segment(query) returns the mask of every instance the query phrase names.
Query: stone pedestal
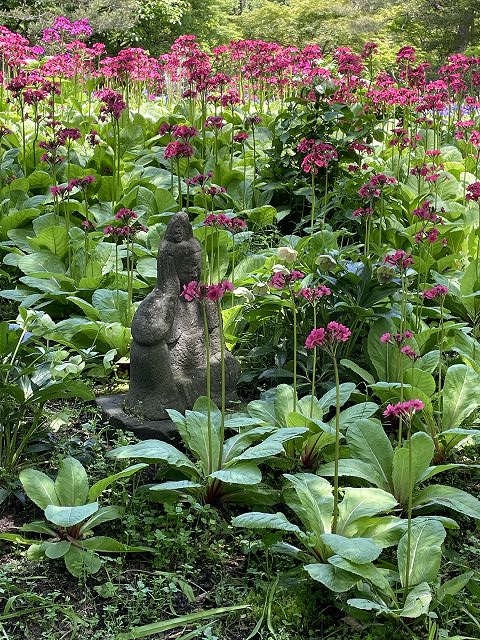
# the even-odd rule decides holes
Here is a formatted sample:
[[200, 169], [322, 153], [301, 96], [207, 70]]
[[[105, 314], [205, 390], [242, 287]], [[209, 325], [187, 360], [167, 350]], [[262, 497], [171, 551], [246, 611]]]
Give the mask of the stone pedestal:
[[104, 417], [113, 428], [121, 429], [125, 431], [132, 431], [139, 439], [158, 439], [174, 445], [179, 445], [180, 437], [175, 424], [169, 419], [151, 421], [127, 415], [123, 409], [124, 403], [126, 398], [126, 394], [117, 394], [98, 397], [96, 401], [97, 406], [101, 409]]

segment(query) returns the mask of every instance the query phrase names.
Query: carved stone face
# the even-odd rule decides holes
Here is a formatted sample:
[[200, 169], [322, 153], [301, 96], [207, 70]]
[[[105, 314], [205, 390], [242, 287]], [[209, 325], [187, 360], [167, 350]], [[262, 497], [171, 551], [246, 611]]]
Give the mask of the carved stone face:
[[174, 257], [177, 275], [181, 286], [187, 284], [193, 280], [197, 281], [200, 279], [202, 264], [202, 260], [201, 249], [199, 245], [196, 241], [180, 242], [175, 248]]

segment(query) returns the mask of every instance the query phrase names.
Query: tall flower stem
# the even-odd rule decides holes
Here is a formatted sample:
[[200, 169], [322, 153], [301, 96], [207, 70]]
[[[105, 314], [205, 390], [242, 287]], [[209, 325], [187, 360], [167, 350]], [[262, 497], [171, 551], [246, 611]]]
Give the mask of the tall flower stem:
[[183, 206], [182, 199], [182, 190], [181, 181], [180, 168], [180, 164], [178, 158], [177, 159], [177, 174], [178, 188], [179, 196], [178, 194], [179, 200], [179, 205], [181, 211], [182, 209], [182, 204]]
[[340, 433], [340, 386], [338, 368], [335, 351], [332, 355], [332, 357], [335, 379], [336, 401], [335, 428], [335, 444], [334, 477], [334, 495], [333, 516], [332, 533], [336, 533], [338, 520], [339, 487], [338, 484], [339, 477]]
[[311, 223], [310, 236], [313, 237], [314, 229], [315, 208], [316, 204], [315, 197], [315, 174], [312, 170], [311, 175], [312, 197], [311, 218]]
[[210, 350], [210, 339], [206, 301], [201, 301], [202, 308], [204, 327], [205, 353], [206, 355], [206, 383], [207, 405], [207, 429], [208, 451], [208, 465], [207, 474], [212, 473], [213, 469], [212, 463], [213, 463], [212, 429], [211, 418], [211, 373]]
[[413, 484], [413, 456], [411, 444], [411, 417], [407, 419], [407, 429], [408, 463], [408, 485], [409, 491], [407, 513], [407, 542], [406, 565], [406, 571], [404, 583], [404, 594], [406, 598], [409, 590], [409, 580], [411, 557], [411, 544], [412, 522]]
[[223, 323], [221, 303], [218, 299], [217, 304], [219, 326], [218, 328], [219, 332], [220, 350], [221, 364], [221, 414], [220, 437], [220, 442], [218, 466], [219, 470], [222, 466], [223, 458], [223, 449], [225, 426], [226, 393], [226, 383], [225, 360], [225, 345], [223, 329]]
[[296, 303], [293, 290], [290, 287], [290, 293], [292, 305], [293, 319], [293, 385], [293, 411], [296, 412], [297, 394], [297, 312]]
[[[313, 416], [314, 404], [316, 376], [317, 352], [317, 347], [314, 347], [313, 354], [312, 377], [311, 389], [310, 412], [310, 418], [314, 417]], [[313, 325], [315, 330], [317, 327], [317, 313], [316, 304], [314, 301], [313, 307], [314, 323]]]

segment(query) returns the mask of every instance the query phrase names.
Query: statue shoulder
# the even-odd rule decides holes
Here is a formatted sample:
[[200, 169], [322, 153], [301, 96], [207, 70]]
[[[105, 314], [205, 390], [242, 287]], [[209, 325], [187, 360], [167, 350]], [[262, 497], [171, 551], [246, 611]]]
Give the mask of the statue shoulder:
[[134, 316], [131, 329], [133, 339], [140, 344], [148, 345], [157, 343], [162, 340], [166, 339], [174, 320], [176, 307], [178, 300], [177, 296], [168, 295], [156, 289], [145, 298], [138, 308]]

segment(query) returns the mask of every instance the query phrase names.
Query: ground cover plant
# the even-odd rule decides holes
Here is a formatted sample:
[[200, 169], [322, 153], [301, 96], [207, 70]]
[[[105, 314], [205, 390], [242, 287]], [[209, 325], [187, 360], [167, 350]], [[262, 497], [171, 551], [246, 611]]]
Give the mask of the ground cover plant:
[[[235, 41], [206, 53], [191, 35], [180, 36], [167, 54], [155, 59], [142, 49], [126, 49], [111, 57], [91, 40], [87, 22], [59, 17], [36, 44], [0, 26], [0, 250], [2, 254], [2, 322], [0, 326], [0, 494], [1, 504], [0, 627], [7, 638], [197, 638], [225, 640], [331, 638], [478, 638], [480, 633], [478, 418], [480, 371], [480, 61], [455, 53], [438, 68], [417, 61], [413, 47], [402, 47], [393, 64], [383, 65], [372, 42], [357, 53], [344, 46], [325, 56], [315, 44], [301, 49], [260, 41]], [[179, 431], [177, 446], [154, 439], [143, 441], [107, 427], [92, 402], [97, 393], [126, 391], [132, 320], [138, 305], [156, 284], [156, 254], [170, 218], [183, 209], [203, 250], [202, 279], [185, 285], [179, 295], [220, 311], [220, 351], [231, 349], [241, 364], [238, 402], [226, 403], [224, 360], [220, 364], [222, 387], [218, 407], [211, 399], [207, 319], [207, 391], [186, 414], [168, 410]]]

